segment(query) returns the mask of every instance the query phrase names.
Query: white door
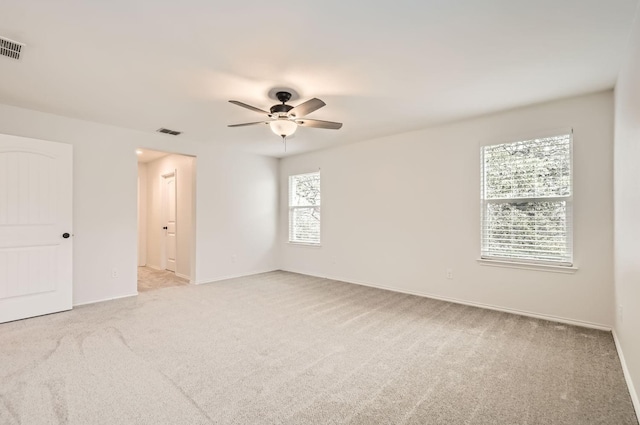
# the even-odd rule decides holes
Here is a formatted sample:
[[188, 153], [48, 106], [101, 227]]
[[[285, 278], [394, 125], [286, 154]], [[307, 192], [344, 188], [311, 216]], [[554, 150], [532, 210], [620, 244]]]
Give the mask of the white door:
[[72, 145], [6, 135], [0, 135], [0, 323], [72, 309]]
[[166, 218], [164, 227], [165, 235], [165, 245], [166, 261], [165, 266], [166, 270], [176, 272], [176, 176], [174, 171], [174, 173], [163, 175], [164, 198], [164, 214]]

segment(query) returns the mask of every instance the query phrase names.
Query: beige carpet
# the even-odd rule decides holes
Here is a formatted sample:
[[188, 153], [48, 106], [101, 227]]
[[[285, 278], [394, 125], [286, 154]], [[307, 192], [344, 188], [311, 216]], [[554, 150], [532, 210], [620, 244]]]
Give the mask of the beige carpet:
[[175, 286], [181, 286], [189, 284], [188, 280], [177, 276], [172, 272], [165, 270], [158, 270], [143, 266], [138, 268], [138, 281], [137, 285], [139, 293], [150, 290]]
[[68, 312], [0, 325], [0, 424], [340, 424], [599, 424], [614, 425], [637, 424], [612, 339], [608, 333], [283, 272], [270, 273], [199, 286], [191, 285], [145, 292], [136, 297], [80, 307]]

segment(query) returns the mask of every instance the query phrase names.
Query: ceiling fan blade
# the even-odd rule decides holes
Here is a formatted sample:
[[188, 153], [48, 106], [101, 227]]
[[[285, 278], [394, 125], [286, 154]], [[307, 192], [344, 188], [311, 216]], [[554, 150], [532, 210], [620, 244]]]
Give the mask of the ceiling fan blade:
[[230, 103], [249, 109], [254, 111], [257, 112], [265, 114], [270, 114], [268, 112], [252, 106], [239, 101], [231, 100], [229, 100]]
[[261, 124], [267, 124], [270, 122], [268, 121], [258, 121], [260, 122], [255, 122], [236, 124], [228, 125], [228, 127], [237, 127], [254, 125]]
[[297, 117], [307, 116], [306, 115], [319, 109], [326, 105], [321, 99], [313, 98], [295, 107], [289, 111], [289, 115]]
[[343, 125], [342, 123], [326, 121], [311, 119], [305, 119], [301, 118], [296, 120], [296, 123], [301, 126], [317, 128], [330, 129], [340, 129]]

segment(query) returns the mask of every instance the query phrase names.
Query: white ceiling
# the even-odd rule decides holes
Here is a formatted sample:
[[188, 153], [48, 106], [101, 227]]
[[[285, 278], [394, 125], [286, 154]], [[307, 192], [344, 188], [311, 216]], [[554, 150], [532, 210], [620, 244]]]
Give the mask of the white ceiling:
[[140, 148], [136, 149], [137, 159], [138, 163], [147, 163], [163, 157], [169, 155], [169, 153], [165, 152], [151, 150], [147, 149]]
[[[28, 44], [20, 62], [0, 57], [0, 103], [4, 103], [149, 132], [164, 127], [185, 132], [175, 140], [178, 153], [181, 137], [236, 146], [251, 152], [278, 157], [420, 128], [438, 123], [613, 87], [623, 59], [638, 0], [414, 0], [353, 2], [329, 0], [298, 0], [293, 2], [193, 0], [170, 1], [160, 0], [3, 0], [0, 17], [0, 35]], [[300, 128], [284, 153], [281, 141], [264, 126], [226, 128], [227, 124], [262, 120], [262, 115], [226, 102], [231, 98], [265, 109], [276, 102], [266, 96], [273, 87], [290, 87], [301, 95], [294, 105], [315, 96], [328, 104], [308, 117], [345, 123], [341, 130]]]

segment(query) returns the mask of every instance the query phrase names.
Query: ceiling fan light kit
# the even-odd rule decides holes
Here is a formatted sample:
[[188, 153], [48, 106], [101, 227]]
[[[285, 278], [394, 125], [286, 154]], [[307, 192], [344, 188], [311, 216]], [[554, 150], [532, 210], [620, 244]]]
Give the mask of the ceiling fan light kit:
[[286, 118], [281, 118], [276, 120], [268, 122], [273, 133], [284, 138], [293, 135], [297, 129], [297, 125], [295, 121], [290, 120]]
[[269, 124], [270, 128], [275, 134], [281, 136], [285, 142], [287, 137], [293, 135], [299, 126], [329, 129], [341, 129], [342, 123], [301, 118], [327, 105], [322, 100], [315, 98], [309, 100], [295, 107], [285, 103], [291, 99], [291, 93], [286, 91], [278, 91], [276, 94], [277, 99], [283, 103], [273, 105], [268, 112], [239, 101], [231, 100], [229, 102], [253, 111], [266, 114], [271, 120], [229, 125], [229, 127], [236, 127], [260, 124]]

